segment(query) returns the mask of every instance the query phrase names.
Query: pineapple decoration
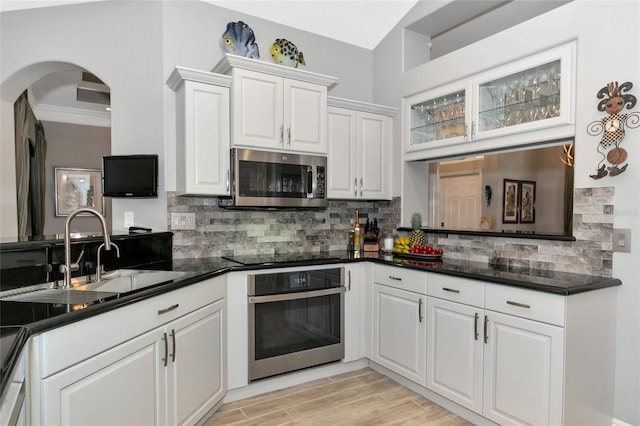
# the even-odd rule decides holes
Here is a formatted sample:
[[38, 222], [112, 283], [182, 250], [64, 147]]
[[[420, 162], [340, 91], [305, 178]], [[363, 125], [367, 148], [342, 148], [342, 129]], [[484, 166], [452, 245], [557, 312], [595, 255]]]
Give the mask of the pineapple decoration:
[[412, 230], [410, 236], [409, 247], [414, 247], [414, 245], [422, 246], [427, 244], [426, 243], [425, 235], [421, 228], [422, 224], [422, 215], [416, 212], [412, 214], [411, 221]]

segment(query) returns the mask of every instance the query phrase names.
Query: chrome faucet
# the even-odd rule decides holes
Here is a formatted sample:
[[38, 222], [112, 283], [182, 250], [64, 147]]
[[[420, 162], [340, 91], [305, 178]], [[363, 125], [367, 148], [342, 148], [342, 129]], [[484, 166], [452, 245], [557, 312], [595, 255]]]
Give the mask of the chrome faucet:
[[92, 208], [84, 207], [76, 210], [70, 213], [65, 222], [64, 246], [65, 252], [65, 264], [60, 266], [60, 270], [64, 275], [64, 279], [63, 288], [71, 288], [71, 272], [79, 269], [78, 263], [71, 263], [71, 258], [70, 223], [79, 213], [90, 213], [96, 216], [100, 220], [102, 227], [104, 240], [105, 250], [110, 250], [112, 244], [110, 240], [105, 219], [102, 214]]
[[[102, 279], [102, 275], [104, 272], [104, 268], [102, 264], [101, 263], [101, 258], [100, 254], [101, 250], [105, 247], [105, 243], [103, 243], [98, 247], [97, 251], [96, 274], [96, 282], [100, 281]], [[119, 247], [114, 243], [111, 242], [110, 245], [114, 247], [116, 250], [116, 257], [120, 257]]]

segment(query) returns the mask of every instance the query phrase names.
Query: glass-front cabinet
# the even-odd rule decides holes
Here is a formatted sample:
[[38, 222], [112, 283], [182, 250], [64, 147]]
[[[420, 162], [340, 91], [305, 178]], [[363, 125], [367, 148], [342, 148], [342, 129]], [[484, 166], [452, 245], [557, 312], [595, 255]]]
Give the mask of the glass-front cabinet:
[[[409, 131], [405, 145], [406, 159], [430, 158], [433, 154], [437, 156], [479, 151], [573, 136], [575, 84], [575, 43], [571, 43], [471, 76], [466, 79], [427, 91], [404, 99], [405, 118]], [[416, 152], [429, 152], [421, 156]]]
[[444, 87], [415, 96], [409, 100], [410, 104], [410, 130], [411, 146], [423, 146], [445, 140], [449, 143], [464, 142], [469, 138], [467, 120], [471, 111], [467, 96], [470, 92], [470, 86], [463, 83]]

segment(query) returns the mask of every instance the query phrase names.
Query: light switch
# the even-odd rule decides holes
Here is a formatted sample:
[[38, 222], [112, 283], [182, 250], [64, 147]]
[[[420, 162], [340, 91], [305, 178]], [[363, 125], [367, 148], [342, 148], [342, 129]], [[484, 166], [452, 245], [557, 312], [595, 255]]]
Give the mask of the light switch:
[[629, 253], [631, 250], [630, 243], [631, 245], [631, 229], [613, 229], [613, 252], [624, 252]]

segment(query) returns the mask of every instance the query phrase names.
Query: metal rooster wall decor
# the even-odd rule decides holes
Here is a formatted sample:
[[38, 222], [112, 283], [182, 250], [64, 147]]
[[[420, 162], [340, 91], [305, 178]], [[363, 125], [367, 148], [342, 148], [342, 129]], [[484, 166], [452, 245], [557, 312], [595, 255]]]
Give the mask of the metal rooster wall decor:
[[[597, 98], [602, 99], [598, 104], [597, 109], [605, 112], [609, 115], [601, 120], [591, 122], [587, 128], [587, 132], [591, 135], [595, 136], [603, 134], [596, 150], [602, 155], [596, 174], [589, 176], [594, 179], [599, 179], [608, 175], [615, 176], [625, 171], [629, 163], [619, 166], [626, 161], [628, 155], [626, 150], [620, 146], [625, 136], [625, 126], [629, 128], [637, 128], [640, 124], [640, 112], [621, 113], [625, 108], [630, 109], [636, 105], [637, 98], [627, 92], [634, 86], [631, 82], [626, 82], [620, 85], [616, 82], [612, 82], [598, 91]], [[606, 166], [607, 161], [612, 166]]]

